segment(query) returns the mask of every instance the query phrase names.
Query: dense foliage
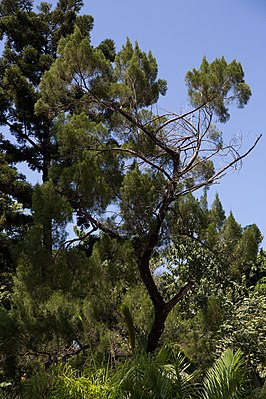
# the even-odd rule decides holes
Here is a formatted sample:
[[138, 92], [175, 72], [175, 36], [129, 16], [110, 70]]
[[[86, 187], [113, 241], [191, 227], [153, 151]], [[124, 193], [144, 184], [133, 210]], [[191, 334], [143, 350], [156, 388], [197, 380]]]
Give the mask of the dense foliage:
[[[79, 14], [83, 2], [75, 0], [59, 0], [54, 9], [44, 2], [34, 11], [33, 1], [3, 0], [0, 5], [0, 30], [4, 48], [0, 62], [0, 123], [3, 128], [0, 141], [0, 397], [61, 398], [97, 397], [136, 398], [265, 398], [266, 352], [265, 305], [266, 254], [260, 247], [262, 236], [256, 225], [242, 227], [231, 212], [227, 217], [217, 194], [209, 206], [207, 190], [232, 167], [236, 167], [255, 146], [240, 155], [230, 139], [226, 142], [216, 124], [228, 122], [230, 104], [245, 105], [251, 96], [241, 64], [235, 60], [228, 64], [223, 57], [210, 63], [204, 58], [199, 68], [187, 73], [186, 80], [192, 109], [182, 114], [158, 112], [157, 101], [167, 90], [166, 81], [157, 77], [158, 69], [156, 59], [129, 41], [117, 52], [112, 39], [107, 39], [94, 48], [89, 40], [94, 18]], [[33, 185], [19, 172], [21, 161], [41, 174], [41, 183]]]

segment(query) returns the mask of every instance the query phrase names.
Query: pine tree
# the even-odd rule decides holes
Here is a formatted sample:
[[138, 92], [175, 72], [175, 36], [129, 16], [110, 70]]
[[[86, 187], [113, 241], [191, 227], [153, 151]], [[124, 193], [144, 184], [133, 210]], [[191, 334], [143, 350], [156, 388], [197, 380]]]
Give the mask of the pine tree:
[[5, 41], [5, 47], [1, 58], [0, 77], [1, 96], [0, 121], [1, 125], [7, 127], [14, 138], [13, 140], [7, 139], [2, 135], [1, 140], [1, 151], [8, 152], [11, 162], [15, 163], [25, 161], [32, 169], [42, 173], [42, 177], [44, 181], [48, 179], [48, 170], [52, 159], [56, 153], [56, 149], [52, 139], [52, 122], [46, 117], [34, 114], [34, 105], [39, 96], [38, 85], [44, 72], [49, 68], [56, 57], [57, 43], [61, 37], [73, 32], [75, 22], [79, 23], [88, 35], [93, 21], [91, 17], [77, 17], [82, 1], [59, 1], [54, 11], [47, 3], [42, 3], [37, 13], [33, 11], [33, 1], [22, 2], [15, 0], [12, 1], [2, 1], [0, 11], [0, 27], [1, 39]]
[[15, 269], [15, 265], [12, 254], [14, 248], [18, 242], [22, 239], [24, 234], [32, 220], [31, 216], [27, 212], [31, 205], [32, 186], [25, 181], [25, 177], [23, 175], [19, 175], [14, 167], [13, 168], [8, 165], [7, 158], [4, 154], [0, 154], [0, 280], [1, 284], [0, 297], [0, 302], [6, 307], [10, 306], [9, 298], [12, 285], [12, 274]]
[[[45, 75], [40, 85], [41, 96], [36, 105], [36, 113], [57, 117], [58, 112], [65, 112], [61, 127], [65, 133], [60, 135], [60, 149], [68, 164], [58, 166], [58, 182], [68, 173], [97, 162], [99, 169], [103, 171], [100, 181], [103, 187], [108, 186], [112, 193], [99, 209], [97, 201], [90, 205], [91, 192], [97, 199], [103, 191], [95, 182], [85, 190], [86, 182], [79, 174], [71, 174], [68, 187], [74, 187], [72, 196], [79, 198], [75, 208], [81, 228], [92, 227], [121, 240], [130, 240], [134, 249], [141, 278], [151, 299], [154, 309], [154, 322], [149, 333], [147, 351], [154, 351], [162, 334], [167, 316], [172, 309], [186, 294], [193, 285], [192, 280], [187, 280], [169, 301], [165, 300], [155, 282], [151, 268], [152, 260], [167, 239], [172, 239], [170, 226], [175, 219], [180, 197], [213, 183], [231, 166], [236, 163], [236, 158], [217, 171], [211, 158], [218, 154], [223, 154], [227, 147], [223, 142], [221, 133], [211, 122], [215, 115], [224, 123], [229, 117], [226, 103], [236, 101], [240, 107], [247, 103], [251, 92], [245, 81], [241, 64], [235, 61], [229, 64], [222, 58], [209, 63], [204, 58], [200, 69], [188, 73], [186, 78], [190, 99], [196, 108], [182, 115], [175, 114], [155, 115], [147, 107], [155, 104], [161, 94], [166, 93], [166, 82], [157, 78], [158, 68], [154, 57], [141, 51], [138, 45], [133, 46], [128, 40], [111, 63], [99, 49], [94, 49], [77, 28], [74, 34], [60, 41], [58, 49], [59, 56]], [[92, 116], [107, 128], [107, 136], [99, 136], [99, 130], [79, 130], [78, 134], [68, 135], [68, 124], [86, 118], [90, 121]], [[115, 163], [116, 157], [120, 178], [115, 181], [109, 173]], [[109, 218], [106, 212], [112, 204], [115, 217]], [[66, 151], [71, 142], [73, 156], [70, 161]], [[201, 150], [205, 151], [208, 147], [208, 156], [201, 156]], [[110, 156], [106, 164], [106, 153]], [[74, 153], [80, 153], [78, 160]], [[111, 183], [106, 182], [111, 177]]]
[[217, 230], [220, 231], [225, 221], [225, 213], [219, 198], [218, 193], [216, 193], [214, 201], [211, 208], [210, 217], [211, 222], [212, 222]]

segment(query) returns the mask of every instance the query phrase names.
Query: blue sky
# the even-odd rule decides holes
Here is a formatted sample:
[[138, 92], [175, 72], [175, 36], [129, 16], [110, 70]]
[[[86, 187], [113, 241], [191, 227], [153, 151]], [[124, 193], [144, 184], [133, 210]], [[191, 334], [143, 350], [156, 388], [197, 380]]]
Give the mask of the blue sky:
[[[235, 59], [241, 62], [245, 73], [245, 80], [250, 85], [253, 94], [245, 109], [232, 108], [230, 121], [225, 125], [220, 126], [224, 136], [239, 134], [243, 135], [243, 153], [262, 132], [263, 136], [258, 145], [245, 160], [240, 170], [231, 172], [217, 185], [210, 190], [209, 197], [210, 203], [217, 190], [227, 215], [232, 210], [238, 222], [245, 226], [249, 224], [256, 223], [266, 239], [266, 218], [265, 211], [266, 187], [265, 183], [266, 163], [266, 99], [266, 0], [260, 0], [188, 0], [184, 1], [176, 0], [135, 0], [134, 2], [121, 0], [96, 0], [86, 2], [82, 12], [92, 15], [96, 21], [92, 34], [92, 41], [95, 46], [104, 38], [112, 38], [119, 50], [128, 36], [133, 43], [137, 40], [142, 50], [151, 50], [157, 60], [159, 68], [159, 77], [168, 80], [168, 94], [158, 103], [163, 107], [177, 111], [187, 105], [187, 94], [184, 78], [187, 71], [199, 66], [204, 55], [210, 61], [223, 56], [230, 62]], [[264, 248], [266, 243], [264, 238]]]

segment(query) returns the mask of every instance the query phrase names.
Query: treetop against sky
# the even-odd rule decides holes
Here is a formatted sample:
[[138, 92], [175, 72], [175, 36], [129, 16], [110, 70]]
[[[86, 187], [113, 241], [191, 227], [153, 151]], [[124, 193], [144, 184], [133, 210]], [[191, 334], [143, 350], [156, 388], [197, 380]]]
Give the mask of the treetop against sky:
[[[243, 151], [252, 144], [257, 136], [263, 132], [264, 95], [266, 87], [264, 67], [266, 62], [266, 55], [264, 51], [266, 4], [259, 0], [253, 1], [227, 0], [223, 2], [206, 0], [199, 2], [195, 0], [184, 2], [177, 2], [173, 0], [166, 0], [163, 4], [159, 1], [133, 2], [125, 3], [118, 0], [111, 2], [101, 0], [86, 2], [81, 13], [93, 15], [94, 25], [91, 35], [93, 45], [97, 45], [104, 39], [108, 37], [114, 40], [119, 50], [128, 36], [133, 44], [136, 39], [143, 51], [151, 50], [157, 60], [159, 69], [159, 77], [168, 81], [168, 91], [166, 96], [161, 98], [158, 105], [163, 110], [173, 110], [178, 112], [187, 108], [186, 89], [184, 79], [186, 72], [194, 67], [198, 68], [204, 55], [211, 61], [224, 55], [228, 62], [234, 59], [241, 61], [245, 74], [245, 79], [252, 89], [252, 97], [244, 110], [233, 109], [229, 123], [220, 127], [224, 135], [235, 135], [243, 138]], [[262, 137], [258, 146], [245, 160], [242, 167], [239, 171], [228, 176], [210, 190], [210, 201], [217, 190], [227, 213], [232, 210], [242, 225], [256, 223], [264, 235], [266, 231], [266, 220], [262, 217], [264, 210], [265, 186], [264, 182], [265, 160], [263, 153], [265, 146], [265, 137]], [[38, 6], [40, 0], [33, 3]]]

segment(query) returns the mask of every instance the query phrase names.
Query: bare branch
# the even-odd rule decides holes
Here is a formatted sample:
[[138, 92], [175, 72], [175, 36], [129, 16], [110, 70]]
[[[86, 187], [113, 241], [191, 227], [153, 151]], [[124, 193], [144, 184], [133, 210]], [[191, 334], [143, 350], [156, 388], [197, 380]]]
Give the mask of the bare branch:
[[255, 143], [243, 154], [235, 159], [224, 167], [217, 171], [213, 176], [208, 179], [189, 188], [179, 193], [178, 193], [176, 197], [185, 195], [191, 192], [193, 192], [205, 186], [211, 185], [217, 183], [217, 179], [218, 180], [226, 174], [225, 172], [231, 167], [233, 166], [247, 156], [256, 146], [258, 142], [261, 138], [263, 134], [260, 134], [255, 141]]
[[73, 244], [73, 243], [83, 241], [87, 239], [91, 234], [97, 230], [96, 226], [95, 228], [94, 226], [92, 229], [85, 234], [83, 236], [79, 237], [69, 240], [68, 240], [61, 244], [59, 248], [56, 252], [53, 258], [53, 262], [55, 262], [59, 254], [63, 249], [64, 248], [66, 249]]
[[180, 115], [176, 114], [176, 116], [171, 119], [169, 119], [160, 126], [155, 130], [155, 134], [156, 134], [162, 129], [171, 123], [175, 122], [179, 120], [184, 119], [188, 116], [200, 110], [205, 106], [206, 106], [207, 102], [204, 103], [193, 109]]
[[150, 138], [152, 142], [162, 149], [167, 153], [173, 157], [176, 157], [176, 151], [175, 151], [171, 149], [161, 140], [156, 137], [156, 131], [150, 131], [135, 117], [131, 114], [125, 111], [121, 108], [119, 108], [115, 110], [119, 113], [136, 126], [140, 129]]
[[111, 151], [123, 152], [128, 153], [138, 158], [139, 158], [162, 173], [166, 176], [168, 180], [171, 180], [171, 176], [162, 168], [158, 165], [149, 160], [148, 158], [141, 154], [130, 149], [124, 148], [112, 148]]

